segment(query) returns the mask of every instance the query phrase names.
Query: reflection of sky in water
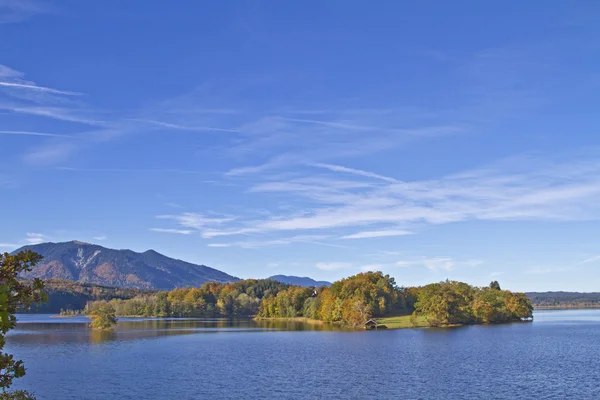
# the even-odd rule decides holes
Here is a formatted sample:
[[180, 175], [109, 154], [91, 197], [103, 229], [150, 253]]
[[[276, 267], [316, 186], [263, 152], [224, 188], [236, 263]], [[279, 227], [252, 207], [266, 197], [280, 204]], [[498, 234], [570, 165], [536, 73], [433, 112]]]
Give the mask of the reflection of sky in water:
[[536, 312], [536, 322], [481, 326], [470, 326], [457, 329], [418, 329], [342, 332], [318, 332], [333, 327], [275, 321], [257, 322], [250, 320], [122, 320], [114, 331], [104, 332], [90, 330], [85, 322], [74, 320], [54, 322], [47, 316], [28, 316], [30, 323], [22, 322], [10, 336], [5, 350], [26, 361], [27, 375], [15, 383], [14, 388], [33, 390], [38, 399], [210, 399], [232, 398], [255, 399], [325, 398], [330, 400], [351, 398], [471, 399], [600, 399], [600, 360], [597, 355], [600, 337], [600, 310], [543, 311]]
[[[202, 334], [218, 334], [247, 333], [273, 331], [341, 331], [346, 330], [338, 326], [323, 324], [311, 324], [294, 321], [278, 321], [274, 320], [256, 321], [249, 319], [209, 319], [187, 318], [120, 318], [116, 327], [111, 331], [102, 332], [93, 330], [88, 327], [89, 319], [83, 316], [65, 318], [49, 315], [22, 314], [18, 316], [17, 328], [9, 333], [9, 342], [13, 345], [75, 343], [96, 343], [110, 341], [126, 341], [158, 338], [168, 336]], [[600, 322], [600, 310], [587, 310], [539, 310], [534, 312], [534, 325], [542, 324], [546, 325], [550, 324], [563, 325], [578, 323]]]
[[596, 322], [600, 321], [600, 309], [587, 309], [575, 310], [571, 309], [567, 310], [553, 310], [550, 309], [546, 310], [536, 310], [534, 313], [534, 322], [539, 323], [566, 323], [579, 321], [583, 322], [587, 321], [592, 322]]

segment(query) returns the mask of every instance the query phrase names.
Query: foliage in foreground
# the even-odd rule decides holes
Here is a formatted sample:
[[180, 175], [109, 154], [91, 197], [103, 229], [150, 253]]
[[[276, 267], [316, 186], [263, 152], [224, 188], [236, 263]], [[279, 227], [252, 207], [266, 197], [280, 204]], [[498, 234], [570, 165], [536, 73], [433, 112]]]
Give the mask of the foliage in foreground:
[[[34, 303], [45, 301], [47, 295], [43, 292], [44, 284], [39, 278], [29, 282], [23, 282], [18, 279], [19, 275], [32, 270], [33, 266], [42, 259], [40, 255], [30, 251], [25, 251], [14, 255], [6, 253], [0, 255], [0, 352], [5, 346], [5, 336], [7, 332], [15, 327], [16, 323], [15, 313], [20, 309], [27, 308]], [[1, 352], [0, 357], [0, 388], [5, 398], [29, 398], [24, 396], [31, 396], [26, 392], [5, 393], [15, 379], [25, 376], [25, 368], [22, 360], [15, 360], [12, 355]], [[15, 395], [20, 397], [5, 397]]]
[[19, 390], [19, 391], [8, 392], [4, 392], [0, 393], [0, 400], [34, 400], [36, 399], [34, 395], [27, 391], [23, 391]]

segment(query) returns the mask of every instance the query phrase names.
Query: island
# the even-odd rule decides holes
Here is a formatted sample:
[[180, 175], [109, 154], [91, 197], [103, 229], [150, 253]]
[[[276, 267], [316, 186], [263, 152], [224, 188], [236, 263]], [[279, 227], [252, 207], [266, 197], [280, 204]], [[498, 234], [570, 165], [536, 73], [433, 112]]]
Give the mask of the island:
[[[533, 307], [529, 299], [523, 294], [501, 289], [499, 283], [494, 281], [488, 287], [477, 287], [461, 282], [448, 280], [419, 287], [402, 287], [397, 285], [394, 278], [381, 272], [365, 272], [336, 281], [328, 287], [305, 287], [288, 284], [269, 279], [249, 279], [228, 283], [208, 282], [199, 287], [178, 288], [168, 291], [129, 291], [130, 298], [123, 291], [94, 289], [91, 293], [104, 295], [99, 299], [89, 298], [91, 291], [86, 291], [88, 299], [80, 310], [63, 309], [63, 314], [81, 313], [88, 314], [102, 307], [109, 307], [117, 317], [176, 317], [241, 318], [297, 320], [315, 323], [335, 324], [354, 329], [393, 329], [423, 327], [444, 327], [474, 324], [491, 324], [532, 320]], [[66, 282], [60, 281], [61, 298], [65, 299]], [[79, 284], [73, 283], [74, 292]], [[52, 281], [47, 287], [52, 288]]]

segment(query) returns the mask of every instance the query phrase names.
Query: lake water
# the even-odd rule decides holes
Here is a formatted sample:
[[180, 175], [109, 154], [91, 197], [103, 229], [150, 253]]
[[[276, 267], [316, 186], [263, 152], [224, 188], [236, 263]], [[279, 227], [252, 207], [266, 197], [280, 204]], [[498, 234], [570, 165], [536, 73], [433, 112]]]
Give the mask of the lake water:
[[237, 398], [250, 399], [364, 399], [368, 398], [381, 399], [600, 399], [600, 310], [569, 310], [564, 311], [536, 311], [534, 322], [492, 326], [473, 326], [451, 329], [414, 329], [379, 331], [331, 331], [325, 326], [270, 322], [197, 320], [121, 320], [115, 332], [105, 333], [88, 330], [86, 318], [60, 319], [44, 315], [21, 315], [16, 330], [10, 333], [6, 349], [25, 361], [28, 375], [15, 381], [14, 388], [33, 390], [39, 399], [179, 399]]

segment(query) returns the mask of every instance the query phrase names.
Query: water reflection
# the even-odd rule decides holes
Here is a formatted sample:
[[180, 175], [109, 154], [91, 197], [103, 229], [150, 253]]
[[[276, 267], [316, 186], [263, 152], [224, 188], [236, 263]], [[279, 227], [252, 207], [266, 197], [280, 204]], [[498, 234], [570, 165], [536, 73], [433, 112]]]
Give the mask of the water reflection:
[[410, 399], [600, 399], [600, 361], [598, 357], [600, 312], [569, 311], [544, 314], [530, 323], [464, 327], [452, 329], [418, 329], [315, 333], [307, 331], [339, 329], [328, 325], [310, 325], [292, 321], [123, 319], [112, 333], [89, 330], [86, 318], [60, 319], [37, 315], [21, 318], [16, 330], [11, 332], [7, 342], [6, 351], [25, 361], [28, 375], [15, 381], [14, 389], [33, 390], [39, 400], [52, 399], [210, 399], [231, 398], [254, 399], [325, 398], [330, 400], [351, 398]]
[[104, 331], [93, 330], [88, 327], [89, 321], [86, 317], [64, 318], [58, 318], [48, 315], [20, 315], [16, 329], [9, 334], [11, 343], [16, 344], [48, 344], [71, 343], [102, 343], [112, 341], [150, 339], [168, 336], [213, 333], [283, 331], [343, 331], [342, 327], [325, 324], [319, 324], [297, 321], [264, 320], [258, 321], [251, 319], [152, 319], [121, 318], [114, 330]]

